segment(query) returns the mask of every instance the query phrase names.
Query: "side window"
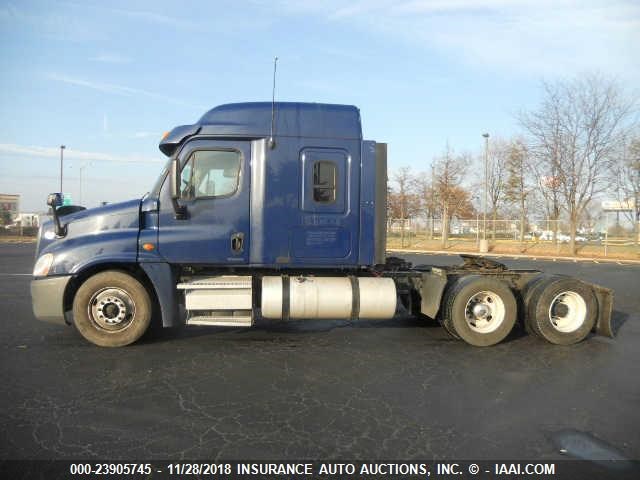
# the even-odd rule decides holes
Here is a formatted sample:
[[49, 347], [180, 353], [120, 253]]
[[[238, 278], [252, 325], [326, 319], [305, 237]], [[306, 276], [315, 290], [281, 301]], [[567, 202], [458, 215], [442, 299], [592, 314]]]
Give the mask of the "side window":
[[313, 166], [313, 198], [316, 203], [329, 204], [336, 202], [337, 169], [334, 162], [321, 160], [322, 161], [316, 161]]
[[300, 156], [301, 183], [300, 188], [300, 209], [305, 212], [323, 214], [343, 214], [348, 211], [349, 203], [349, 169], [351, 158], [347, 150], [338, 148], [309, 147], [301, 149]]
[[219, 197], [231, 195], [237, 191], [238, 185], [241, 161], [241, 154], [237, 151], [213, 150], [194, 151], [184, 166], [181, 173], [181, 199], [193, 199], [205, 197]]

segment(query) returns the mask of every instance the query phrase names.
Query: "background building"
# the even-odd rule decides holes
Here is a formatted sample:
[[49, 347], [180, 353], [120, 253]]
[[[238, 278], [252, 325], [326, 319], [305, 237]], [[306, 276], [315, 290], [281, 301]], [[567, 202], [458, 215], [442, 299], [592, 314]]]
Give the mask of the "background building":
[[0, 194], [0, 224], [11, 224], [13, 220], [19, 213], [20, 195], [10, 194]]

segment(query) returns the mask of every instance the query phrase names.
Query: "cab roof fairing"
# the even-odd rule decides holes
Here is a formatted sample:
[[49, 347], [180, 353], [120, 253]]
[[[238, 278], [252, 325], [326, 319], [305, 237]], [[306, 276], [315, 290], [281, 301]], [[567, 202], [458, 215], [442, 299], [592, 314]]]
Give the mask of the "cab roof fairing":
[[213, 135], [236, 136], [257, 138], [268, 137], [271, 131], [272, 115], [272, 107], [275, 107], [274, 136], [281, 136], [316, 138], [333, 138], [362, 140], [360, 113], [357, 107], [348, 105], [288, 102], [277, 102], [273, 105], [269, 102], [248, 102], [222, 105], [215, 107], [204, 114], [196, 124], [176, 127], [160, 142], [159, 149], [169, 157], [186, 137], [199, 133]]

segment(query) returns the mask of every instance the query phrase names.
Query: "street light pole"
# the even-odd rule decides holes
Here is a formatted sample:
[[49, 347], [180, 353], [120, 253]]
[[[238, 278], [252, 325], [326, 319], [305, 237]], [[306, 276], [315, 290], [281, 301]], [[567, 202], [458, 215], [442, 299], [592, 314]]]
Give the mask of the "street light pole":
[[61, 145], [60, 148], [60, 193], [64, 192], [63, 191], [63, 152], [66, 147], [65, 145]]
[[483, 136], [485, 140], [484, 163], [484, 194], [483, 217], [483, 240], [486, 240], [486, 213], [488, 205], [488, 145], [489, 133], [485, 133], [481, 136]]

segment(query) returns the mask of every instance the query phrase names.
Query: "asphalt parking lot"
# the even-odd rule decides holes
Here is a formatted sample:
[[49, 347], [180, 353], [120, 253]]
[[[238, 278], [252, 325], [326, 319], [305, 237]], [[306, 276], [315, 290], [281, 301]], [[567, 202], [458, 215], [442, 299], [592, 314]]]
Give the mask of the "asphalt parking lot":
[[[0, 355], [0, 459], [181, 459], [321, 459], [563, 459], [560, 449], [581, 449], [579, 440], [563, 447], [562, 438], [569, 431], [632, 460], [640, 457], [640, 266], [602, 264], [505, 261], [511, 266], [542, 268], [550, 272], [567, 273], [615, 289], [616, 339], [593, 337], [573, 347], [557, 347], [515, 331], [505, 343], [481, 350], [450, 339], [438, 325], [408, 318], [377, 322], [322, 321], [278, 323], [261, 322], [252, 329], [188, 327], [121, 349], [98, 348], [84, 341], [74, 329], [38, 322], [31, 314], [28, 274], [32, 269], [34, 245], [0, 245], [0, 288], [3, 328]], [[458, 261], [455, 257], [406, 256], [415, 263], [449, 264]]]

